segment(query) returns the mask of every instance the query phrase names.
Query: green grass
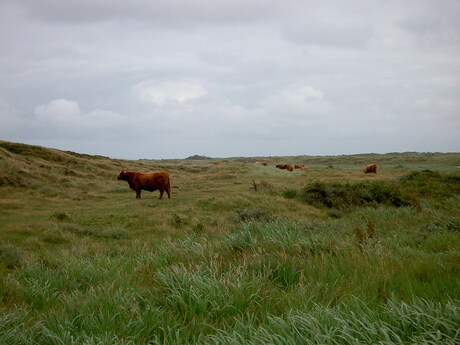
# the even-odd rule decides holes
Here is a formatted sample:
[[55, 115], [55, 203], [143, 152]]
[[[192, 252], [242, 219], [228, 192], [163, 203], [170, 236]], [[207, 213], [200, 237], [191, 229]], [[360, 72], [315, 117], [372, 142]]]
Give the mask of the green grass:
[[[267, 167], [255, 166], [256, 158], [230, 158], [220, 165], [211, 164], [216, 160], [120, 161], [0, 141], [0, 233], [0, 344], [370, 344], [456, 344], [460, 342], [458, 330], [460, 310], [460, 227], [459, 154], [416, 153], [325, 157], [269, 157]], [[158, 200], [158, 192], [144, 192], [140, 201], [126, 184], [115, 179], [119, 171], [127, 168], [141, 171], [168, 170], [172, 177], [172, 199]], [[288, 172], [276, 169], [274, 165], [284, 162], [304, 164], [311, 170]], [[365, 175], [361, 169], [369, 162], [379, 163], [378, 175]], [[312, 190], [314, 202], [307, 203], [307, 192]]]

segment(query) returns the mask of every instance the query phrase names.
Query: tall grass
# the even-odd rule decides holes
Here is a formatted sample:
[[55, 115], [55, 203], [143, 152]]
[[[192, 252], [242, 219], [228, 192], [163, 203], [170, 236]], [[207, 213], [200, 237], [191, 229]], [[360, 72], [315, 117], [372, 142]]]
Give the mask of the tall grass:
[[[230, 159], [223, 165], [214, 166], [208, 161], [118, 161], [26, 146], [6, 144], [0, 147], [0, 163], [15, 174], [7, 185], [0, 186], [0, 228], [0, 344], [338, 344], [459, 343], [459, 274], [460, 230], [458, 181], [452, 167], [457, 156], [416, 154], [337, 157], [289, 157], [312, 167], [308, 172], [297, 171], [287, 174], [272, 167], [254, 167], [251, 158]], [[149, 193], [141, 200], [135, 200], [125, 185], [122, 190], [115, 177], [122, 166], [138, 170], [169, 170], [173, 178], [173, 199], [160, 201]], [[363, 175], [361, 164], [377, 157], [394, 166], [408, 160], [404, 169], [382, 168], [377, 176]], [[304, 196], [305, 186], [316, 186], [317, 208], [297, 200]], [[408, 166], [431, 165], [433, 171], [448, 171], [452, 174], [427, 172], [407, 173]], [[328, 208], [321, 200], [328, 200], [333, 208]], [[270, 165], [279, 158], [270, 158]]]
[[457, 344], [460, 340], [458, 325], [460, 321], [460, 311], [458, 301], [452, 301], [445, 304], [433, 303], [419, 299], [415, 299], [409, 304], [389, 300], [380, 310], [372, 310], [358, 300], [351, 304], [340, 308], [331, 308], [317, 305], [309, 312], [292, 311], [280, 317], [269, 317], [266, 324], [260, 325], [254, 324], [251, 319], [241, 319], [233, 328], [221, 331], [207, 343], [230, 344], [335, 344], [341, 345], [352, 344], [372, 344], [376, 343], [393, 344]]
[[[54, 258], [50, 252], [41, 264], [28, 264], [10, 274], [3, 292], [5, 305], [16, 305], [17, 310], [7, 309], [2, 314], [8, 321], [0, 335], [0, 343], [14, 339], [26, 343], [118, 343], [133, 344], [156, 343], [182, 344], [189, 343], [296, 343], [336, 343], [355, 344], [384, 341], [389, 343], [427, 341], [457, 342], [458, 338], [452, 327], [458, 320], [459, 303], [448, 296], [459, 296], [454, 252], [431, 253], [426, 247], [396, 246], [392, 237], [379, 232], [379, 222], [375, 231], [380, 238], [360, 245], [353, 236], [351, 225], [338, 220], [300, 223], [278, 220], [270, 222], [239, 223], [233, 232], [211, 237], [203, 237], [193, 233], [183, 239], [139, 246], [117, 253], [90, 255], [84, 252]], [[41, 315], [37, 322], [34, 315]], [[442, 228], [441, 233], [450, 231]]]

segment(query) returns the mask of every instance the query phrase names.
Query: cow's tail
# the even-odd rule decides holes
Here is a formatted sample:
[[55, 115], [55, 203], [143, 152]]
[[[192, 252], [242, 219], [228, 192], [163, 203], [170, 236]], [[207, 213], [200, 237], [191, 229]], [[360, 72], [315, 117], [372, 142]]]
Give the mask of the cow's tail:
[[171, 186], [169, 177], [168, 176], [168, 181], [166, 186], [166, 190], [168, 195], [168, 198], [170, 198], [171, 192]]

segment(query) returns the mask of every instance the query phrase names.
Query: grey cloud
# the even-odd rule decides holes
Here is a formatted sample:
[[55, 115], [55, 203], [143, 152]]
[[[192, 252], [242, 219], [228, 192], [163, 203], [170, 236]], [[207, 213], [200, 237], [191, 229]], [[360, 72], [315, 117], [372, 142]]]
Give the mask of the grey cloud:
[[220, 25], [228, 23], [248, 23], [261, 20], [268, 15], [276, 13], [276, 9], [282, 6], [280, 2], [273, 0], [231, 1], [219, 0], [205, 0], [191, 1], [185, 0], [163, 1], [137, 0], [128, 1], [118, 0], [86, 0], [67, 2], [52, 0], [44, 0], [39, 2], [27, 0], [27, 15], [45, 21], [52, 21], [66, 23], [82, 23], [113, 20], [133, 20], [147, 22], [154, 25], [181, 28], [193, 26], [200, 26], [207, 23]]
[[[419, 150], [458, 151], [460, 72], [458, 35], [460, 31], [452, 13], [457, 6], [450, 0], [439, 6], [437, 1], [387, 1], [378, 3], [361, 0], [322, 2], [312, 1], [163, 1], [31, 1], [14, 2], [6, 0], [0, 3], [0, 118], [0, 135], [3, 139], [41, 144], [77, 151], [129, 158], [161, 158], [203, 154], [215, 156], [297, 154], [322, 154]], [[443, 43], [435, 37], [451, 38]]]
[[282, 30], [282, 35], [287, 39], [296, 43], [307, 45], [334, 46], [343, 47], [362, 48], [369, 43], [373, 35], [373, 30], [371, 26], [366, 24], [350, 22], [338, 22], [331, 18], [327, 21], [319, 21], [315, 18], [304, 20], [306, 21], [287, 25]]
[[400, 26], [415, 35], [422, 43], [439, 44], [454, 43], [458, 44], [460, 41], [460, 22], [458, 19], [458, 13], [460, 13], [460, 2], [453, 0], [447, 0], [443, 1], [421, 1], [414, 3], [413, 10], [406, 13], [404, 17], [398, 22]]

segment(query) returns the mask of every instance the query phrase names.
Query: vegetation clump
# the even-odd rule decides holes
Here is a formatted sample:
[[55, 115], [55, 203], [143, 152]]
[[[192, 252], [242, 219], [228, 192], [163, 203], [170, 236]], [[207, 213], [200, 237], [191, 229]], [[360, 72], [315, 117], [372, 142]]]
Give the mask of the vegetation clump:
[[194, 155], [190, 156], [184, 159], [189, 160], [210, 160], [213, 158], [202, 155]]
[[27, 174], [16, 167], [12, 166], [0, 161], [0, 187], [24, 187], [27, 185], [24, 181], [24, 176]]
[[260, 208], [252, 209], [244, 208], [246, 209], [235, 209], [234, 212], [236, 216], [237, 221], [245, 222], [254, 221], [269, 221], [273, 219], [273, 215], [272, 214], [269, 210]]
[[59, 222], [66, 222], [70, 221], [70, 217], [64, 212], [56, 212], [50, 217], [52, 218]]
[[421, 197], [438, 198], [444, 198], [460, 194], [460, 175], [456, 174], [443, 174], [430, 170], [425, 170], [421, 171], [415, 171], [404, 177], [399, 180], [400, 185], [415, 192]]
[[412, 173], [395, 181], [366, 181], [352, 184], [347, 182], [322, 182], [318, 181], [309, 184], [299, 191], [289, 188], [284, 190], [283, 196], [288, 199], [296, 199], [318, 208], [325, 208], [339, 210], [349, 210], [358, 207], [375, 206], [379, 205], [397, 207], [412, 206], [421, 209], [418, 198], [441, 199], [441, 200], [458, 195], [460, 194], [460, 176], [457, 174], [443, 174], [429, 170], [425, 170]]
[[297, 197], [298, 193], [296, 189], [288, 188], [289, 189], [285, 189], [283, 193], [283, 196], [288, 199], [295, 199]]
[[6, 244], [0, 244], [0, 263], [4, 263], [7, 268], [13, 268], [21, 266], [22, 263], [24, 259], [24, 252], [21, 248], [14, 244], [8, 243], [4, 243]]
[[321, 182], [315, 182], [304, 187], [299, 194], [299, 199], [303, 202], [319, 208], [325, 207], [346, 210], [353, 207], [383, 205], [399, 207], [404, 206], [417, 206], [417, 200], [407, 192], [403, 190], [397, 185], [393, 183], [387, 183], [379, 181], [367, 181], [355, 184], [335, 182], [331, 183]]

